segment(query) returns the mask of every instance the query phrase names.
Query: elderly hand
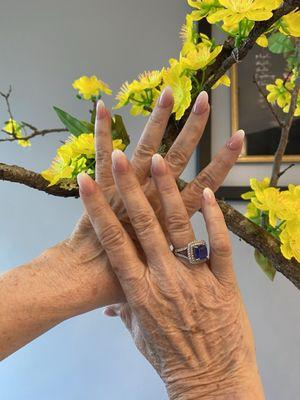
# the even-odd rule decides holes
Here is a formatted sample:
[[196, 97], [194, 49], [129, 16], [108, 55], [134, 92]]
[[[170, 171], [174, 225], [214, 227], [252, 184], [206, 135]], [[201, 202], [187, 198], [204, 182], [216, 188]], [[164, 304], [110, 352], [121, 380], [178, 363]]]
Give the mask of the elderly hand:
[[[109, 205], [101, 188], [88, 175], [80, 174], [78, 178], [80, 189], [80, 195], [97, 236], [124, 291], [128, 304], [121, 308], [120, 313], [138, 348], [151, 363], [164, 381], [171, 399], [263, 399], [263, 393], [257, 369], [253, 337], [245, 309], [238, 289], [232, 264], [230, 240], [223, 216], [212, 191], [206, 187], [203, 193], [202, 207], [210, 242], [210, 252], [209, 261], [194, 266], [173, 254], [154, 210], [147, 199], [131, 165], [121, 151], [113, 151], [113, 174], [116, 185], [138, 239], [138, 246], [132, 240]], [[194, 234], [187, 211], [170, 168], [161, 156], [155, 155], [152, 162], [152, 174], [162, 207], [168, 237], [175, 248], [180, 248], [195, 240]]]
[[[62, 243], [55, 250], [62, 254], [60, 258], [68, 261], [72, 274], [75, 297], [74, 301], [78, 303], [78, 313], [107, 304], [124, 301], [124, 295], [110, 267], [106, 256], [101, 247], [88, 218], [85, 214], [78, 224], [70, 239]], [[132, 158], [132, 167], [143, 189], [159, 219], [160, 204], [153, 179], [149, 174], [152, 155], [157, 151], [165, 131], [173, 106], [173, 97], [170, 89], [167, 87], [150, 117]], [[98, 106], [95, 134], [96, 138], [96, 180], [101, 186], [105, 197], [121, 221], [125, 224], [128, 231], [132, 230], [128, 221], [127, 214], [116, 190], [111, 171], [111, 154], [112, 150], [111, 129], [111, 119], [110, 114], [101, 101]], [[215, 191], [221, 185], [240, 153], [243, 141], [243, 132], [238, 132], [219, 152], [212, 161], [182, 192], [182, 197], [190, 216], [200, 208], [203, 188], [207, 186]], [[209, 107], [207, 93], [202, 92], [196, 101], [193, 109], [187, 122], [166, 156], [166, 161], [174, 178], [179, 177], [185, 168], [203, 133], [209, 114]]]

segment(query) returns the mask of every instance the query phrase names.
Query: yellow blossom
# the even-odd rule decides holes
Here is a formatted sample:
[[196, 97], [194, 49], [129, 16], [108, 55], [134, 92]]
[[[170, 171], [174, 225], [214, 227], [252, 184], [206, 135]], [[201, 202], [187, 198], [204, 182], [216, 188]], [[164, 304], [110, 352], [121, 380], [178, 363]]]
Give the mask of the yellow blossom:
[[231, 83], [230, 79], [225, 73], [212, 87], [212, 89], [216, 89], [217, 87], [221, 85], [221, 84], [226, 86], [229, 87]]
[[256, 193], [262, 191], [268, 187], [269, 187], [270, 183], [270, 178], [266, 177], [261, 181], [257, 180], [258, 179], [252, 178], [250, 180], [250, 186], [252, 190], [241, 195], [243, 196], [241, 196], [244, 200], [248, 200], [251, 199], [256, 196]]
[[74, 81], [72, 85], [75, 90], [78, 90], [79, 93], [85, 100], [89, 100], [93, 97], [98, 97], [100, 93], [104, 93], [110, 95], [112, 94], [112, 92], [108, 85], [106, 83], [99, 79], [95, 76], [87, 77], [88, 76], [83, 76], [78, 79]]
[[280, 193], [278, 188], [269, 187], [263, 190], [255, 192], [256, 196], [251, 199], [251, 200], [255, 207], [263, 211], [268, 212], [269, 218], [269, 222], [272, 227], [275, 227], [277, 222], [277, 212], [280, 206], [279, 197], [280, 199]]
[[284, 29], [281, 28], [280, 31], [285, 34], [288, 32], [289, 35], [296, 37], [300, 37], [300, 11], [295, 11], [293, 12], [288, 14], [282, 17], [282, 21], [284, 25]]
[[[10, 118], [9, 121], [6, 122], [4, 127], [3, 130], [11, 135], [21, 139], [23, 137], [22, 132], [22, 126], [16, 121]], [[28, 140], [18, 140], [18, 144], [23, 147], [30, 147], [31, 145], [30, 141]]]
[[181, 52], [182, 55], [186, 55], [189, 51], [193, 50], [195, 46], [197, 43], [198, 35], [196, 29], [195, 31], [194, 21], [191, 15], [189, 13], [186, 17], [186, 24], [183, 25], [181, 30], [180, 35], [183, 41], [183, 46]]
[[[95, 162], [95, 154], [94, 137], [93, 133], [86, 133], [76, 137], [71, 135], [66, 142], [57, 150], [57, 154], [49, 169], [45, 170], [41, 174], [50, 184], [50, 186], [56, 184], [62, 180], [75, 178], [79, 173], [84, 171], [94, 176]], [[113, 140], [113, 148], [122, 150], [123, 151], [126, 147], [120, 138]]]
[[294, 220], [286, 223], [286, 224], [280, 235], [281, 245], [281, 251], [285, 258], [290, 259], [293, 257], [300, 263], [300, 219]]
[[213, 62], [222, 49], [222, 46], [216, 46], [213, 50], [207, 43], [201, 42], [191, 51], [184, 57], [182, 57], [180, 61], [183, 67], [184, 68], [196, 71], [201, 69], [205, 69], [209, 64]]
[[283, 108], [290, 103], [291, 99], [291, 95], [290, 90], [292, 90], [293, 86], [292, 82], [289, 81], [285, 82], [281, 79], [279, 78], [275, 80], [275, 84], [270, 84], [266, 86], [267, 91], [269, 91], [267, 98], [270, 103], [274, 103], [276, 102], [279, 107]]
[[252, 21], [257, 21], [268, 20], [273, 16], [272, 11], [280, 5], [281, 1], [277, 0], [267, 0], [269, 1], [261, 0], [219, 0], [219, 2], [224, 8], [217, 10], [209, 15], [208, 15], [207, 19], [212, 25], [219, 21], [223, 20], [225, 26], [231, 26], [237, 24], [244, 19]]
[[220, 8], [220, 4], [218, 0], [188, 0], [188, 4], [192, 7], [196, 9], [191, 14], [192, 19], [196, 21], [198, 21], [205, 17], [207, 17], [210, 13], [214, 12]]
[[190, 77], [183, 74], [183, 70], [181, 65], [178, 61], [170, 60], [171, 67], [164, 71], [163, 72], [163, 79], [164, 83], [163, 87], [168, 86], [172, 87], [173, 92], [174, 100], [174, 105], [173, 112], [175, 113], [175, 117], [178, 121], [182, 117], [185, 111], [189, 106], [191, 102], [191, 97], [192, 83]]

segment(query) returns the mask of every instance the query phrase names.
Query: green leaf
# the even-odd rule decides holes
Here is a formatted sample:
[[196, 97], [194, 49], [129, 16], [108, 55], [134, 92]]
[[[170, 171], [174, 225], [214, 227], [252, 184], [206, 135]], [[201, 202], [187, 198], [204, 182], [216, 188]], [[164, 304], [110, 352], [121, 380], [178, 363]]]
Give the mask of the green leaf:
[[254, 255], [257, 263], [261, 268], [268, 278], [273, 282], [276, 274], [276, 270], [267, 258], [261, 254], [258, 250], [255, 250]]
[[294, 46], [289, 36], [287, 36], [279, 32], [277, 32], [269, 36], [268, 43], [268, 47], [271, 52], [275, 54], [289, 53], [290, 52], [294, 50]]
[[74, 117], [70, 114], [54, 106], [55, 107], [53, 107], [60, 120], [68, 130], [71, 133], [76, 136], [78, 136], [84, 133], [93, 133], [94, 131], [94, 125], [86, 121], [80, 120]]
[[115, 114], [112, 119], [112, 136], [113, 140], [118, 139], [122, 139], [122, 141], [126, 146], [127, 147], [130, 143], [130, 139], [123, 121], [122, 117], [119, 115]]

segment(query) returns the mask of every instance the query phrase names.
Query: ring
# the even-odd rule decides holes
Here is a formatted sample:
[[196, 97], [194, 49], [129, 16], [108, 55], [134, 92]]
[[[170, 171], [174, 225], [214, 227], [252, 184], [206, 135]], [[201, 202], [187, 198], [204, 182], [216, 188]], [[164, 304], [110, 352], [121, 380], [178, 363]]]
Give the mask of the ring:
[[180, 248], [173, 248], [173, 251], [174, 255], [185, 259], [189, 261], [190, 264], [197, 264], [206, 262], [208, 259], [208, 251], [206, 243], [204, 240], [196, 241], [194, 241], [187, 244], [187, 246]]

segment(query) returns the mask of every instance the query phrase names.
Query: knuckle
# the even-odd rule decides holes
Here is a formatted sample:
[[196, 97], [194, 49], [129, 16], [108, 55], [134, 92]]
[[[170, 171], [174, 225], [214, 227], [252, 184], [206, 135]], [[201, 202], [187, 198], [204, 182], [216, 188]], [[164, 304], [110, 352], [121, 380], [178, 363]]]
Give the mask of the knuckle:
[[184, 151], [180, 148], [174, 147], [174, 145], [170, 152], [166, 157], [166, 159], [169, 164], [170, 165], [174, 167], [179, 167], [184, 166], [187, 164], [188, 160], [188, 158]]
[[99, 149], [97, 149], [96, 154], [96, 162], [98, 166], [103, 166], [109, 159], [110, 161], [111, 154], [110, 152], [105, 150]]
[[171, 232], [181, 233], [185, 233], [189, 232], [190, 225], [187, 216], [184, 215], [180, 213], [172, 213], [171, 215], [167, 216], [166, 217], [166, 225]]
[[114, 250], [114, 249], [122, 247], [125, 243], [125, 236], [124, 232], [119, 226], [115, 224], [112, 224], [101, 230], [99, 237], [100, 240], [103, 245], [103, 247], [109, 250]]
[[151, 158], [154, 153], [155, 153], [155, 149], [152, 144], [143, 143], [139, 143], [136, 149], [134, 154], [135, 158], [140, 159], [138, 160], [143, 160]]
[[149, 118], [149, 124], [153, 127], [161, 128], [165, 121], [165, 119], [161, 113], [159, 109], [155, 109], [152, 113]]
[[131, 222], [134, 227], [136, 231], [139, 235], [144, 235], [152, 231], [155, 225], [155, 218], [153, 214], [150, 214], [142, 210], [141, 210], [131, 217]]
[[215, 255], [226, 258], [231, 256], [231, 245], [228, 236], [223, 233], [214, 233], [210, 241], [211, 250], [212, 250]]

